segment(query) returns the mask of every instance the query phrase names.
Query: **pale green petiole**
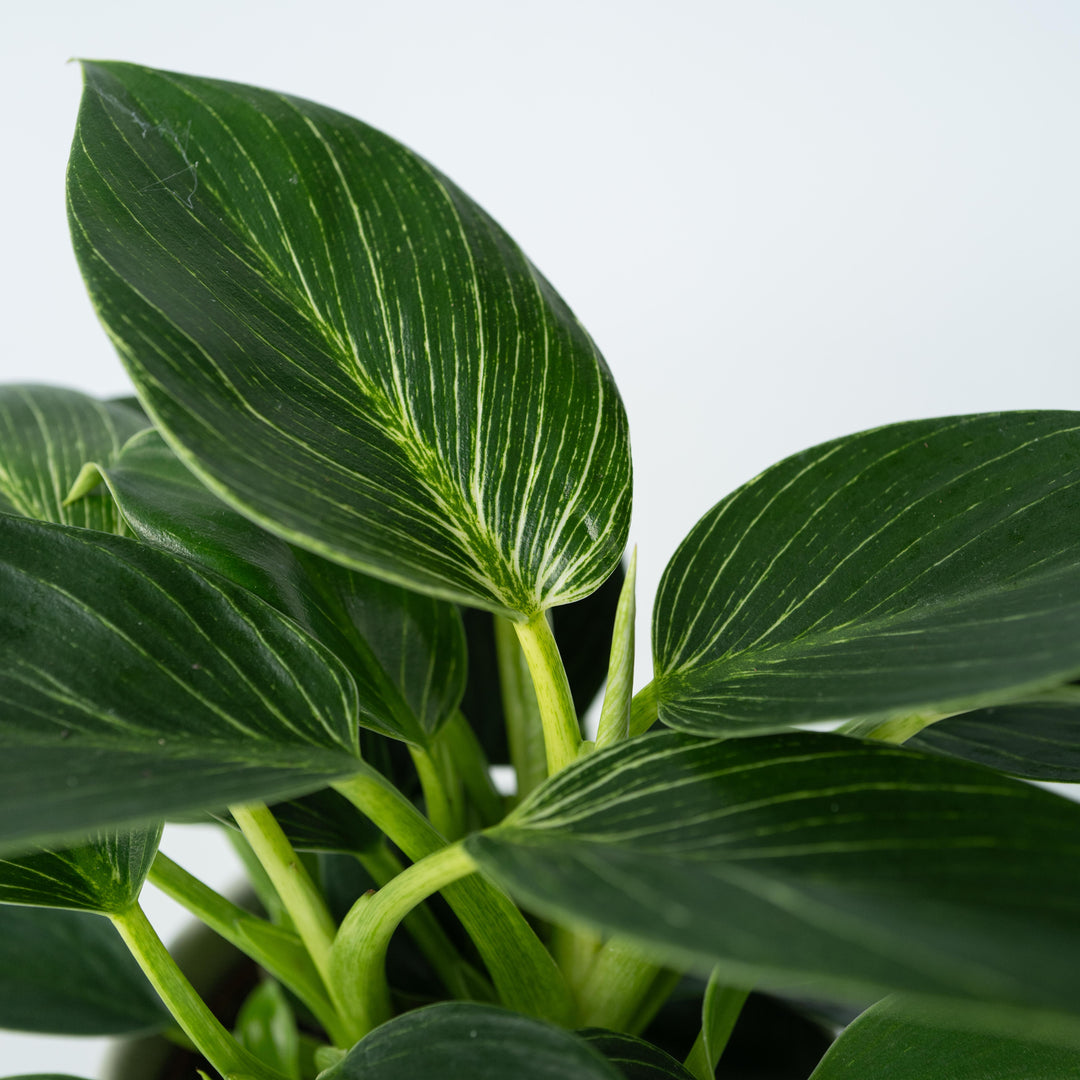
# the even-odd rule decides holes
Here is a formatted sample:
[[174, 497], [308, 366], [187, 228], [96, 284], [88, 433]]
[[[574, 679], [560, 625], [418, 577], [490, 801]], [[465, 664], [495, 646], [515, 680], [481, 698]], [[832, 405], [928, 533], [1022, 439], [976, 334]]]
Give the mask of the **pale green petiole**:
[[635, 592], [637, 551], [635, 547], [631, 557], [616, 610], [606, 688], [595, 744], [598, 749], [626, 739], [630, 733], [632, 689], [634, 673], [636, 603]]
[[177, 966], [137, 903], [123, 911], [109, 916], [130, 951], [180, 1027], [198, 1049], [222, 1076], [243, 1076], [252, 1080], [287, 1080], [282, 1074], [261, 1062], [239, 1045], [214, 1016]]
[[543, 726], [538, 703], [527, 663], [513, 622], [501, 616], [494, 616], [494, 632], [501, 696], [504, 711], [509, 755], [517, 778], [516, 799], [521, 800], [545, 780], [548, 770]]
[[405, 917], [422, 901], [447, 885], [476, 871], [477, 865], [459, 843], [443, 848], [409, 867], [379, 890], [362, 896], [354, 905], [340, 926], [331, 954], [332, 995], [348, 1021], [352, 1038], [357, 1040], [392, 1016], [385, 967], [386, 951], [393, 933]]

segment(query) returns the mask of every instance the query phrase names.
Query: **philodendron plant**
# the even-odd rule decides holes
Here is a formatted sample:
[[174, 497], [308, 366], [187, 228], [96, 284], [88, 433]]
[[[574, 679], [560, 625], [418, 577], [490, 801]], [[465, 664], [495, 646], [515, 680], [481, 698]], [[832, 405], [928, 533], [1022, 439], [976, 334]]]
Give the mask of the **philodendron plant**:
[[[94, 304], [132, 379], [138, 398], [102, 402], [68, 390], [24, 384], [0, 393], [0, 1026], [67, 1033], [166, 1032], [202, 1055], [200, 1069], [233, 1080], [542, 1080], [666, 1080], [785, 1077], [795, 1080], [1055, 1080], [1080, 1073], [1080, 806], [1021, 779], [1080, 780], [1080, 413], [1018, 412], [906, 422], [834, 440], [778, 463], [710, 508], [670, 559], [654, 602], [651, 674], [634, 696], [634, 559], [623, 565], [632, 500], [627, 417], [609, 368], [567, 306], [500, 227], [436, 168], [385, 135], [322, 105], [262, 89], [113, 63], [89, 63], [67, 184], [73, 243]], [[223, 1022], [192, 988], [138, 906], [148, 879], [257, 965], [256, 986]], [[262, 907], [242, 909], [156, 850], [163, 820], [216, 819], [239, 849]], [[583, 739], [581, 716], [607, 680], [594, 739]], [[492, 786], [492, 766], [511, 765], [512, 793]]]

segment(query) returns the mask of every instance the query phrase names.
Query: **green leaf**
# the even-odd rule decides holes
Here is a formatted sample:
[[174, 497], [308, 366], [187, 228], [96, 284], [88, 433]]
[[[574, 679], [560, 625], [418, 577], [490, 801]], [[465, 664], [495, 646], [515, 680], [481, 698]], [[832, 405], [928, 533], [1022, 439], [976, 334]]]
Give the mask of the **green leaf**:
[[1080, 703], [1040, 701], [987, 708], [938, 721], [905, 743], [908, 747], [944, 754], [985, 765], [1007, 774], [1037, 780], [1067, 782], [1080, 782]]
[[1029, 1035], [980, 1030], [950, 1030], [942, 1017], [912, 1009], [912, 1003], [891, 997], [869, 1009], [841, 1034], [811, 1076], [810, 1080], [935, 1080], [1070, 1080], [1080, 1074], [1080, 1042], [1074, 1041], [1071, 1047], [1047, 1043]]
[[419, 1077], [438, 1077], [442, 1080], [541, 1080], [623, 1080], [618, 1071], [602, 1055], [572, 1033], [497, 1007], [464, 1003], [443, 1003], [407, 1013], [374, 1030], [353, 1047], [344, 1059], [321, 1076], [320, 1080], [415, 1080]]
[[10, 859], [0, 859], [0, 903], [55, 907], [106, 914], [122, 912], [136, 901], [156, 852], [162, 829], [159, 825], [150, 830], [117, 828], [100, 831], [78, 846], [54, 850], [41, 849]]
[[1073, 526], [1080, 517], [1080, 413], [1029, 412], [981, 415], [899, 424], [829, 442], [781, 462], [718, 504], [691, 531], [664, 572], [654, 608], [653, 644], [660, 718], [671, 726], [704, 734], [734, 733], [818, 720], [865, 716], [891, 717], [931, 709], [948, 713], [996, 703], [1073, 678], [1080, 669], [1080, 544]]
[[241, 1045], [257, 1058], [292, 1080], [300, 1080], [300, 1043], [296, 1017], [285, 993], [276, 982], [264, 980], [248, 996], [241, 1007], [236, 1023], [236, 1036]]
[[107, 918], [83, 912], [8, 906], [0, 907], [0, 1028], [49, 1034], [86, 1036], [132, 1034], [162, 1029], [173, 1021]]
[[145, 420], [136, 412], [120, 404], [101, 402], [77, 392], [51, 386], [0, 386], [0, 512], [110, 532], [119, 532], [119, 518], [108, 494], [100, 490], [68, 507], [63, 503], [86, 460], [113, 461], [125, 440], [147, 425]]
[[6, 599], [0, 610], [0, 742], [0, 850], [82, 837], [91, 829], [241, 801], [298, 795], [357, 769], [355, 691], [351, 680], [335, 659], [294, 624], [242, 589], [198, 571], [185, 561], [130, 539], [0, 515], [0, 592]]
[[295, 849], [307, 851], [359, 853], [368, 851], [382, 843], [382, 833], [350, 803], [335, 791], [326, 789], [286, 803], [276, 803], [270, 808]]
[[453, 184], [409, 150], [359, 121], [302, 99], [245, 86], [114, 63], [84, 63], [86, 84], [68, 174], [69, 208], [76, 253], [96, 305], [152, 417], [184, 459], [227, 501], [289, 540], [359, 570], [429, 593], [524, 616], [590, 594], [614, 568], [624, 548], [630, 509], [630, 463], [625, 412], [603, 359], [572, 313], [501, 228]]
[[577, 1033], [579, 1037], [613, 1063], [627, 1080], [693, 1080], [692, 1074], [679, 1062], [664, 1051], [637, 1037], [601, 1029], [585, 1029]]
[[1080, 805], [966, 763], [838, 736], [802, 733], [711, 741], [671, 732], [641, 737], [582, 759], [550, 780], [497, 827], [468, 839], [465, 846], [485, 871], [529, 908], [549, 918], [627, 935], [660, 957], [706, 972], [714, 959], [730, 985], [785, 985], [815, 979], [823, 993], [859, 997], [886, 989], [1080, 1012], [1080, 991], [1075, 976], [1080, 955]]
[[450, 716], [464, 693], [467, 662], [461, 617], [455, 606], [346, 569], [286, 543], [226, 506], [185, 467], [155, 430], [143, 431], [128, 442], [112, 464], [99, 469], [134, 535], [234, 580], [296, 621], [346, 664], [357, 683], [361, 723], [375, 731], [422, 745]]

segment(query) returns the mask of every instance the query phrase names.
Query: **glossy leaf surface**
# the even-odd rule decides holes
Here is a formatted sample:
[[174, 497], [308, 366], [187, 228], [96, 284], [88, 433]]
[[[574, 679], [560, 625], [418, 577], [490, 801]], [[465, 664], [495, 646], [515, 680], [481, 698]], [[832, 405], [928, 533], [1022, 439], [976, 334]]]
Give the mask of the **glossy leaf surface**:
[[718, 504], [694, 527], [665, 570], [654, 607], [653, 644], [660, 718], [669, 725], [706, 734], [743, 731], [816, 720], [896, 715], [928, 709], [947, 712], [993, 704], [1071, 678], [1080, 670], [1080, 546], [1074, 526], [1080, 515], [1080, 413], [1034, 412], [958, 417], [893, 425], [823, 444], [777, 464]]
[[639, 1038], [625, 1034], [601, 1029], [587, 1029], [578, 1032], [578, 1036], [616, 1065], [626, 1080], [695, 1080], [683, 1065], [664, 1051]]
[[1072, 1047], [1044, 1043], [1031, 1036], [990, 1031], [952, 1030], [942, 1024], [942, 1017], [928, 1016], [922, 1023], [901, 1000], [886, 999], [864, 1013], [839, 1036], [809, 1080], [934, 1080], [1071, 1080], [1080, 1073], [1080, 1040]]
[[140, 414], [120, 404], [101, 402], [77, 392], [56, 387], [27, 385], [0, 387], [0, 512], [110, 532], [119, 531], [119, 517], [107, 493], [99, 491], [71, 506], [62, 505], [86, 460], [113, 461], [128, 438], [147, 425]]
[[0, 859], [0, 903], [54, 907], [105, 914], [122, 912], [136, 901], [155, 855], [162, 831], [160, 826], [150, 829], [115, 828], [101, 831], [88, 838], [86, 843], [70, 848], [31, 851], [11, 859]]
[[90, 913], [0, 905], [0, 1028], [61, 1035], [118, 1035], [157, 1030], [173, 1021], [108, 919]]
[[675, 962], [706, 972], [714, 959], [731, 985], [788, 985], [813, 978], [823, 992], [857, 997], [896, 987], [928, 995], [993, 1000], [1056, 1010], [1080, 1011], [1076, 971], [1080, 950], [1080, 868], [1076, 856], [1080, 805], [965, 763], [837, 736], [801, 733], [716, 741], [663, 732], [590, 755], [551, 779], [499, 826], [465, 841], [482, 868], [538, 914], [628, 935]]
[[85, 833], [90, 829], [249, 799], [300, 794], [357, 768], [355, 688], [336, 660], [288, 620], [251, 595], [219, 579], [207, 577], [185, 561], [132, 540], [0, 515], [0, 590], [7, 601], [0, 608], [0, 742], [0, 845], [8, 849]]
[[1043, 781], [1080, 782], [1080, 703], [1031, 702], [989, 708], [944, 719], [926, 728], [905, 744], [913, 748], [941, 753], [982, 764], [1011, 775]]
[[623, 1080], [616, 1068], [585, 1041], [563, 1030], [496, 1007], [463, 1003], [443, 1003], [408, 1013], [379, 1027], [359, 1042], [340, 1063], [324, 1073], [321, 1080], [415, 1080], [419, 1077], [438, 1077], [442, 1080], [550, 1080]]
[[103, 474], [130, 528], [140, 538], [169, 550], [237, 582], [295, 620], [341, 659], [357, 682], [361, 722], [380, 733], [421, 744], [444, 723], [458, 705], [464, 690], [467, 663], [461, 618], [456, 606], [347, 569], [286, 543], [227, 506], [189, 471], [155, 431], [147, 430], [132, 439]]
[[630, 464], [625, 413], [604, 360], [568, 308], [498, 225], [446, 178], [409, 150], [357, 120], [302, 99], [245, 86], [112, 63], [85, 63], [86, 85], [68, 174], [69, 209], [76, 252], [96, 306], [155, 421], [185, 458], [226, 500], [287, 538], [354, 568], [465, 603], [525, 614], [589, 594], [604, 580], [623, 552], [630, 509]]

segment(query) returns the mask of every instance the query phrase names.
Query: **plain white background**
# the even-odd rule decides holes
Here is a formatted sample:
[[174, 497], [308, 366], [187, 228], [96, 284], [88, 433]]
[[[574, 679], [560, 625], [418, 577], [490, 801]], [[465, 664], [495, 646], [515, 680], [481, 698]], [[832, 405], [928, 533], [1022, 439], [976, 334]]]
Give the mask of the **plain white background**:
[[[640, 638], [663, 566], [692, 523], [723, 494], [786, 454], [849, 431], [921, 416], [1004, 409], [1080, 407], [1080, 141], [1080, 6], [1065, 0], [841, 0], [647, 3], [551, 0], [545, 3], [420, 0], [286, 3], [185, 0], [170, 4], [42, 1], [4, 7], [0, 22], [3, 133], [0, 185], [3, 380], [63, 383], [105, 395], [126, 392], [127, 381], [86, 300], [67, 241], [62, 179], [81, 85], [72, 56], [120, 59], [263, 85], [323, 101], [388, 130], [440, 166], [500, 220], [572, 305], [606, 354], [630, 413], [636, 471], [633, 540], [640, 546]], [[58, 1070], [96, 1077], [102, 1052], [92, 1043], [0, 1035], [0, 1074]], [[173, 855], [202, 872], [201, 852], [217, 852], [207, 878], [220, 886], [232, 873], [209, 835], [181, 833], [171, 839]], [[155, 917], [172, 933], [177, 916], [155, 903]]]

